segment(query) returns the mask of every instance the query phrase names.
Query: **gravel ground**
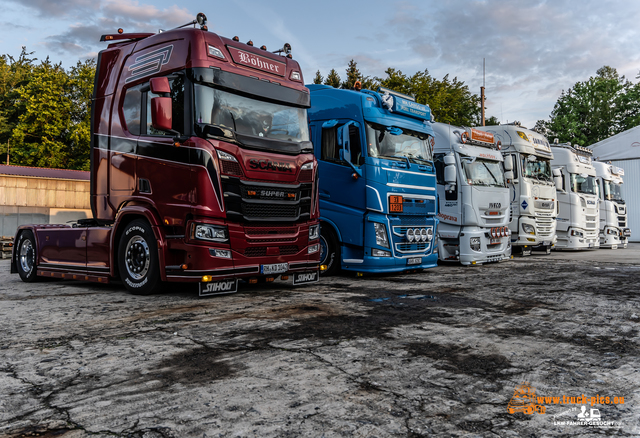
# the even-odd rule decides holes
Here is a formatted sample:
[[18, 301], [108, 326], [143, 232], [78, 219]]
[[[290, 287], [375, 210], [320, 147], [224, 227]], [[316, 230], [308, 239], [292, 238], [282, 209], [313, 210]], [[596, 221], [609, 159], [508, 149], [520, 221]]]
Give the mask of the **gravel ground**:
[[[196, 289], [179, 284], [160, 296], [129, 296], [121, 286], [59, 281], [25, 284], [9, 272], [9, 262], [0, 261], [0, 435], [14, 437], [217, 437], [256, 436], [455, 437], [640, 436], [640, 295], [640, 243], [624, 250], [536, 255], [498, 264], [470, 267], [447, 265], [409, 275], [367, 276], [340, 275], [310, 286], [296, 288], [284, 282], [242, 286], [238, 294], [201, 299]], [[560, 404], [534, 402], [544, 413], [507, 412], [516, 388], [524, 382], [541, 397], [587, 397], [586, 403]], [[587, 415], [599, 413], [602, 424], [584, 424], [578, 417], [584, 404]], [[596, 396], [624, 397], [624, 403], [607, 404]]]

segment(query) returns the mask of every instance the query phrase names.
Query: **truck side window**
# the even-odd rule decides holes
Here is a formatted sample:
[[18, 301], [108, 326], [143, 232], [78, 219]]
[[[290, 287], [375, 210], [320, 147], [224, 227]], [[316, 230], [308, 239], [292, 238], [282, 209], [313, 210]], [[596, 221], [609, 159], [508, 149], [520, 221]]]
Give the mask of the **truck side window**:
[[444, 154], [435, 154], [434, 157], [434, 162], [436, 170], [436, 173], [437, 183], [441, 185], [445, 185], [444, 176], [444, 170], [445, 166], [444, 161]]
[[127, 130], [134, 135], [140, 135], [141, 105], [142, 94], [140, 85], [128, 89], [126, 91], [122, 109]]
[[[339, 163], [341, 162], [339, 153], [341, 147], [338, 145], [337, 138], [337, 127], [327, 128], [322, 130], [321, 153], [321, 159], [327, 161]], [[351, 151], [351, 160], [354, 165], [357, 166], [364, 164], [364, 158], [361, 145], [359, 129], [350, 124], [349, 128], [349, 132]]]
[[[184, 79], [182, 75], [169, 80], [171, 89], [172, 107], [172, 129], [180, 133], [184, 133]], [[159, 96], [148, 91], [146, 98], [146, 133], [149, 135], [172, 136], [174, 135], [172, 134], [154, 129], [151, 123], [151, 99]]]

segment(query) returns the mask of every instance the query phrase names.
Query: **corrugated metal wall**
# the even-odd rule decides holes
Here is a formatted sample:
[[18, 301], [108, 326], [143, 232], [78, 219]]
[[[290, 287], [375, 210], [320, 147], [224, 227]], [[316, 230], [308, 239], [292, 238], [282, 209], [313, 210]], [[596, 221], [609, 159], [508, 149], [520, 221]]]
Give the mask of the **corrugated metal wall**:
[[91, 217], [90, 204], [90, 184], [88, 180], [71, 180], [11, 175], [0, 175], [0, 236], [14, 236], [18, 226], [24, 224], [34, 224], [65, 223]]
[[627, 207], [628, 221], [628, 225], [631, 230], [631, 236], [630, 241], [635, 242], [640, 242], [640, 159], [635, 159], [631, 160], [626, 160], [612, 161], [613, 165], [623, 168], [624, 172], [622, 191]]

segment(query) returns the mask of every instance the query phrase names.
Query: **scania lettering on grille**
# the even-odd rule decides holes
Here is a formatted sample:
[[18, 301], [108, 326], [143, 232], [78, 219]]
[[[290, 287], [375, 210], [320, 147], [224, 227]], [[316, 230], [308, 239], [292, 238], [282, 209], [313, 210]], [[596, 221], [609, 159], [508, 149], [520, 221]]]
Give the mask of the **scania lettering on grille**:
[[283, 162], [276, 162], [267, 160], [249, 159], [249, 167], [253, 169], [262, 170], [269, 170], [287, 172], [293, 172], [293, 167], [291, 163]]

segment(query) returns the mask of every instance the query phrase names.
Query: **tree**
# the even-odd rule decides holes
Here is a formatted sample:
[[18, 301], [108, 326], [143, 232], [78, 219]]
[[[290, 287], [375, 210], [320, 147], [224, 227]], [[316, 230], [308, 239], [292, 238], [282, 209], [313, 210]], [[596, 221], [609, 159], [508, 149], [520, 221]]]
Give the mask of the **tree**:
[[339, 88], [341, 84], [341, 80], [340, 77], [335, 69], [331, 69], [331, 70], [324, 82], [325, 85], [327, 85], [331, 86], [335, 88]]
[[322, 83], [324, 79], [319, 70], [317, 70], [315, 77], [313, 81], [314, 84], [322, 84]]
[[488, 118], [485, 118], [485, 126], [489, 126], [500, 125], [500, 121], [494, 116], [492, 116]]
[[64, 168], [68, 167], [66, 148], [66, 141], [71, 123], [72, 106], [69, 97], [69, 78], [60, 64], [52, 64], [48, 58], [38, 66], [33, 69], [31, 81], [17, 89], [20, 99], [25, 105], [25, 110], [19, 117], [18, 124], [13, 130], [12, 143], [20, 146], [12, 149], [12, 157], [16, 156], [16, 161], [22, 165], [42, 167]]
[[94, 77], [96, 72], [96, 65], [95, 60], [91, 59], [84, 62], [78, 62], [76, 66], [72, 68], [69, 74], [69, 98], [71, 102], [71, 107], [68, 143], [68, 168], [82, 170], [89, 170], [90, 160], [90, 149], [91, 127], [90, 125], [91, 101], [93, 93]]
[[438, 80], [431, 77], [428, 71], [418, 72], [409, 78], [398, 70], [389, 67], [386, 71], [387, 79], [375, 78], [382, 86], [400, 92], [414, 96], [418, 103], [428, 104], [438, 121], [455, 125], [468, 126], [476, 126], [480, 124], [481, 112], [479, 96], [470, 93], [468, 86], [456, 78], [450, 80], [448, 75], [444, 76], [442, 80]]
[[571, 88], [562, 92], [555, 105], [548, 122], [540, 121], [535, 126], [547, 129], [547, 137], [558, 138], [560, 142], [568, 142], [584, 146], [592, 144], [640, 124], [640, 88], [638, 84], [634, 85], [617, 73], [616, 69], [605, 66], [597, 70], [596, 75], [583, 82], [578, 82]]
[[[18, 89], [28, 83], [32, 76], [33, 64], [34, 58], [29, 58], [34, 52], [28, 52], [23, 46], [20, 56], [16, 59], [9, 55], [2, 55], [0, 58], [0, 150], [5, 151], [8, 141], [12, 136], [13, 130], [18, 123], [19, 116], [24, 112], [25, 107], [25, 103], [19, 96]], [[3, 154], [1, 162], [6, 162], [6, 154]]]

